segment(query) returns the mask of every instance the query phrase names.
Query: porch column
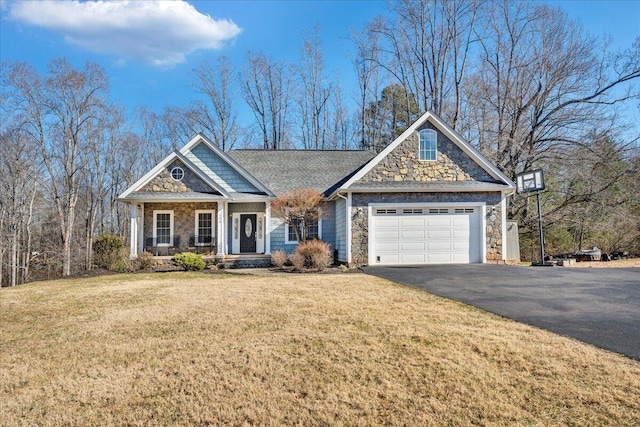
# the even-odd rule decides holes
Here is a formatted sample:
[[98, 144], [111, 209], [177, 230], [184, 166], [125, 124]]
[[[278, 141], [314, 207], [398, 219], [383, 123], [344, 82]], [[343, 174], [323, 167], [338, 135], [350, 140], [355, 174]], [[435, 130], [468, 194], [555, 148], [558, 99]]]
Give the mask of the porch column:
[[144, 204], [140, 204], [137, 209], [138, 217], [138, 232], [139, 230], [138, 239], [138, 253], [142, 253], [144, 250], [145, 239], [144, 236]]
[[271, 220], [271, 216], [270, 203], [265, 201], [265, 222], [264, 226], [265, 238], [265, 255], [270, 255], [270, 242]]
[[138, 253], [138, 212], [137, 205], [130, 205], [130, 257], [133, 258], [137, 257]]
[[225, 243], [226, 227], [227, 223], [226, 218], [226, 202], [219, 202], [217, 212], [217, 256], [224, 256], [226, 253]]

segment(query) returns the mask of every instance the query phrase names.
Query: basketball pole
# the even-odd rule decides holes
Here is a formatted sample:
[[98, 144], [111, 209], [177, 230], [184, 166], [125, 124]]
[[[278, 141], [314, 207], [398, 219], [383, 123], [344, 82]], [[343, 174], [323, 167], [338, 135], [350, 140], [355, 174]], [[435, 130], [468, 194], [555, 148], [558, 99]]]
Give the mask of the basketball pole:
[[540, 199], [540, 191], [536, 192], [537, 202], [538, 213], [539, 227], [540, 250], [541, 259], [540, 261], [540, 265], [544, 265], [544, 252], [545, 254], [544, 245], [543, 227], [542, 222], [542, 215]]

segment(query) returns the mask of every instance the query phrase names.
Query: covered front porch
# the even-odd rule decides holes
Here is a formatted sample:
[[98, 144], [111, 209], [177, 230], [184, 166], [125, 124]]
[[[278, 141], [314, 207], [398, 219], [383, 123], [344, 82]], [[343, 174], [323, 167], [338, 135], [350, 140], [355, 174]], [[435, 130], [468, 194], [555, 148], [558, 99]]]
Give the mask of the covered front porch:
[[230, 255], [270, 255], [269, 223], [270, 219], [270, 206], [268, 201], [229, 201], [216, 201], [194, 201], [140, 202], [132, 204], [130, 209], [131, 217], [130, 254], [133, 259], [143, 252], [148, 252], [157, 257], [169, 257], [177, 253], [188, 251], [223, 260]]

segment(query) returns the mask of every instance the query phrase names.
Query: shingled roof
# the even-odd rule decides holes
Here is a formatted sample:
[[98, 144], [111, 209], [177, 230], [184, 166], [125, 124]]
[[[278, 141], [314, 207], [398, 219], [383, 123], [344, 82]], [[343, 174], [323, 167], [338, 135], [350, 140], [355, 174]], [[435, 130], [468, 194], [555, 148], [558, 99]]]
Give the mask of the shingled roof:
[[296, 188], [312, 188], [327, 195], [344, 182], [375, 156], [369, 151], [337, 150], [332, 151], [320, 150], [233, 150], [226, 153], [243, 168], [277, 195], [279, 195]]

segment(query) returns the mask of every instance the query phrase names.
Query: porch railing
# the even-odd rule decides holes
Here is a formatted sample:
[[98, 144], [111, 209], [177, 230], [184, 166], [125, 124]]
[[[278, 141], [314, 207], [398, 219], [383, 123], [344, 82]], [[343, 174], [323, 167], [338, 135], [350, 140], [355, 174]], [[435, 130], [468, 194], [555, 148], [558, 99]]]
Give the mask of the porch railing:
[[191, 235], [186, 237], [181, 235], [173, 235], [171, 236], [164, 236], [160, 238], [146, 237], [144, 241], [144, 251], [150, 252], [155, 256], [167, 256], [186, 251], [205, 254], [216, 254], [217, 252], [215, 235]]

